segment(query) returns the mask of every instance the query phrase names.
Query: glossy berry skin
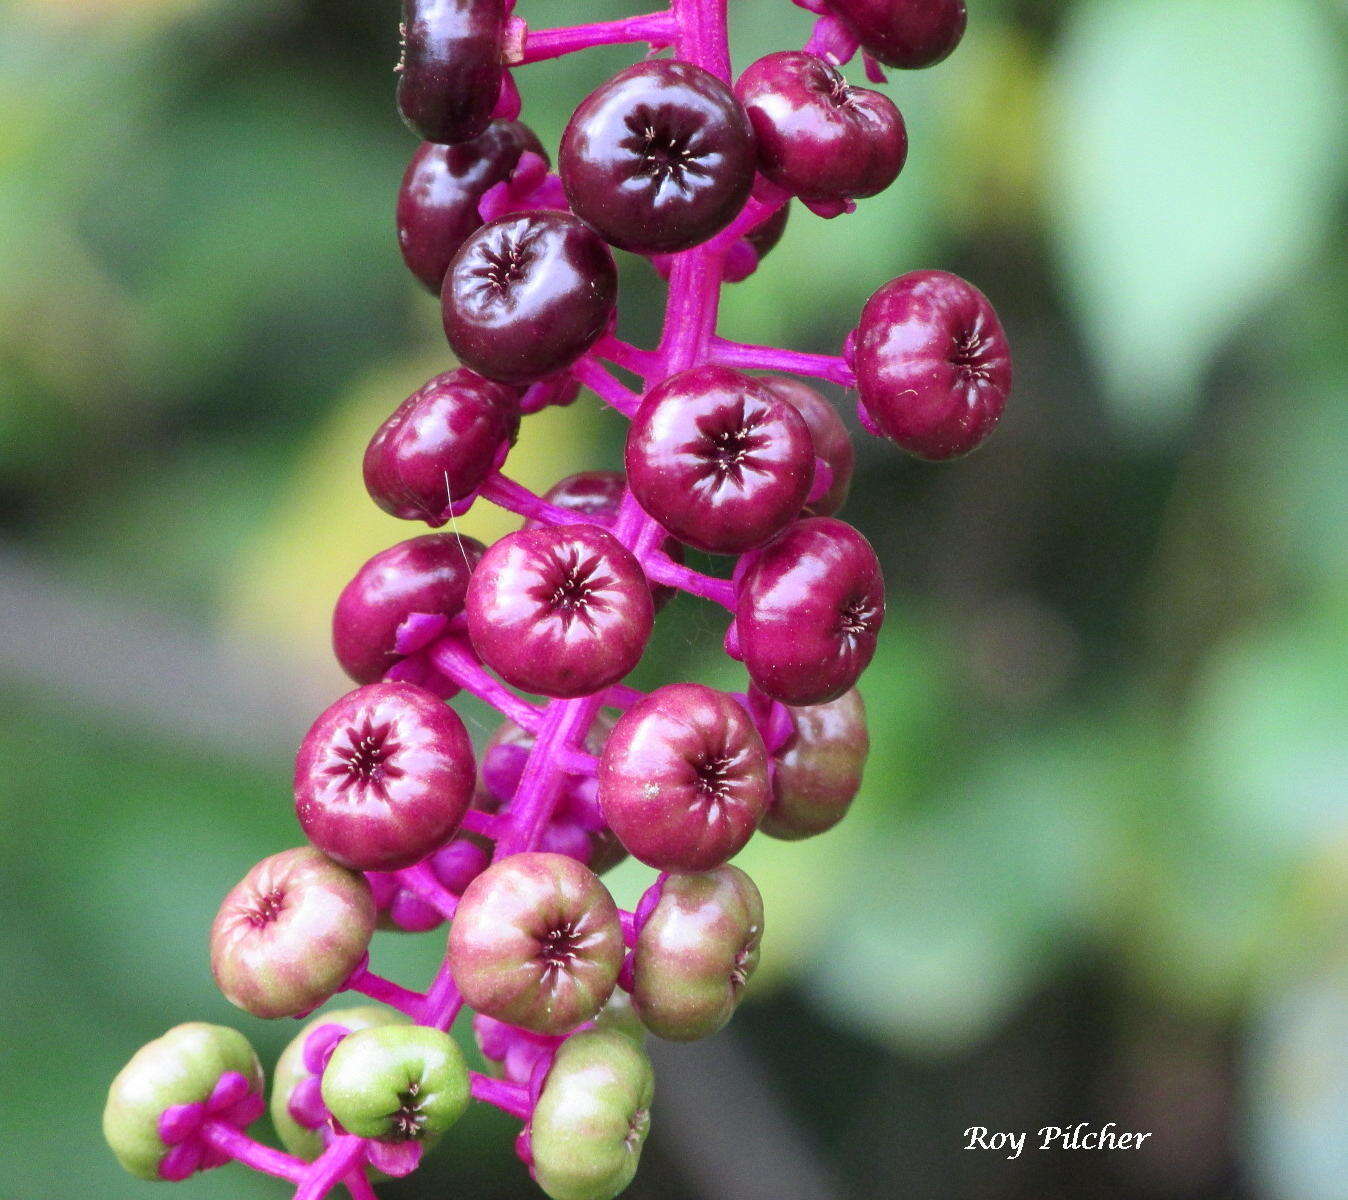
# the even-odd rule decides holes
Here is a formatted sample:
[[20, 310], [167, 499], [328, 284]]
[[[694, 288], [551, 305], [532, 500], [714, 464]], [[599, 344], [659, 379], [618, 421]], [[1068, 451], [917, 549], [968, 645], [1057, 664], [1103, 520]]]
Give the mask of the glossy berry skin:
[[505, 215], [481, 227], [464, 241], [451, 263], [442, 288], [442, 317], [449, 344], [465, 365], [490, 378], [523, 386], [567, 368], [589, 349], [603, 333], [613, 315], [617, 296], [617, 272], [610, 250], [595, 233], [570, 214], [556, 211], [536, 211]]
[[801, 519], [759, 553], [741, 579], [735, 626], [744, 662], [754, 683], [768, 696], [792, 706], [821, 704], [837, 698], [853, 686], [872, 658], [884, 614], [884, 584], [879, 563], [867, 540], [851, 526], [832, 518]]
[[414, 155], [404, 175], [397, 202], [396, 217], [399, 248], [410, 271], [438, 297], [451, 260], [466, 238], [483, 224], [477, 206], [489, 188], [509, 178], [524, 152], [548, 158], [533, 132], [521, 122], [497, 120], [474, 139], [453, 146], [424, 141]]
[[471, 743], [458, 715], [431, 693], [406, 682], [370, 684], [345, 695], [322, 714], [305, 737], [295, 763], [295, 811], [308, 838], [329, 857], [353, 869], [387, 871], [413, 865], [442, 845], [458, 826], [472, 798], [475, 768]]
[[465, 1113], [470, 1099], [469, 1077], [462, 1053], [449, 1033], [423, 1025], [385, 1024], [358, 1030], [339, 1041], [322, 1075], [321, 1097], [335, 1120], [352, 1135], [393, 1143], [430, 1141], [442, 1134]]
[[222, 993], [236, 1006], [264, 1019], [302, 1015], [331, 997], [363, 960], [375, 928], [376, 909], [364, 876], [341, 867], [308, 845], [276, 854], [255, 865], [225, 898], [210, 931], [211, 970]]
[[974, 450], [991, 434], [1002, 414], [1012, 386], [1011, 355], [1006, 335], [987, 297], [963, 279], [942, 271], [928, 270], [907, 274], [881, 287], [865, 304], [855, 336], [854, 363], [861, 403], [882, 432], [910, 454], [932, 461], [949, 460]]
[[571, 857], [550, 853], [528, 851], [499, 861], [473, 881], [462, 897], [449, 936], [449, 959], [454, 980], [470, 1007], [493, 1018], [542, 1034], [558, 1035], [595, 1016], [613, 991], [623, 960], [624, 946], [615, 903], [596, 875]]
[[596, 526], [578, 525], [520, 530], [496, 542], [481, 560], [470, 583], [465, 607], [473, 645], [483, 660], [516, 688], [557, 698], [587, 695], [619, 681], [637, 664], [653, 626], [653, 604], [646, 578], [637, 560], [615, 537]]
[[728, 695], [696, 683], [666, 685], [638, 701], [617, 722], [601, 757], [599, 773], [600, 804], [608, 824], [633, 856], [658, 870], [679, 872], [711, 870], [731, 858], [747, 843], [767, 810], [771, 796], [763, 742], [744, 709]]
[[790, 213], [790, 204], [786, 203], [779, 207], [768, 217], [746, 233], [745, 239], [754, 250], [760, 262], [779, 244], [788, 224]]
[[309, 1021], [283, 1051], [274, 1069], [269, 1106], [270, 1118], [283, 1147], [290, 1153], [309, 1162], [317, 1158], [326, 1146], [322, 1131], [330, 1126], [326, 1105], [322, 1104], [319, 1088], [322, 1071], [314, 1071], [307, 1062], [306, 1045], [311, 1034], [324, 1027], [349, 1033], [368, 1028], [391, 1024], [406, 1024], [410, 1019], [396, 1010], [380, 1005], [365, 1005], [325, 1013]]
[[811, 837], [831, 829], [845, 816], [860, 787], [869, 744], [863, 701], [856, 690], [850, 690], [835, 700], [814, 706], [788, 709], [793, 731], [787, 743], [776, 753], [776, 769], [773, 776], [773, 802], [760, 827], [767, 835], [790, 841]]
[[645, 1027], [665, 1040], [690, 1041], [714, 1034], [729, 1021], [757, 964], [763, 929], [763, 907], [760, 893], [748, 875], [729, 863], [705, 874], [671, 875], [659, 883], [659, 899], [639, 932], [633, 954], [633, 1006]]
[[966, 0], [829, 0], [830, 5], [856, 32], [866, 50], [885, 65], [903, 69], [917, 69], [934, 65], [947, 57], [956, 47], [964, 34], [967, 23]]
[[779, 399], [762, 383], [726, 366], [704, 365], [679, 373], [649, 390], [629, 428], [626, 450], [627, 475], [633, 493], [643, 509], [679, 540], [712, 553], [739, 553], [765, 543], [797, 515], [808, 497], [814, 473], [814, 451], [807, 423], [792, 405]]
[[805, 511], [811, 515], [829, 516], [835, 514], [844, 504], [850, 489], [855, 460], [853, 443], [841, 418], [832, 404], [811, 387], [793, 378], [771, 376], [757, 380], [776, 396], [792, 405], [805, 421], [810, 433], [814, 454], [825, 462], [830, 471], [831, 481], [825, 494], [807, 505]]
[[501, 56], [505, 14], [502, 0], [403, 0], [402, 53], [397, 91], [398, 106], [403, 119], [419, 136], [430, 142], [459, 143], [478, 137], [487, 127], [501, 87]]
[[908, 142], [904, 121], [896, 106], [883, 93], [849, 85], [838, 69], [815, 54], [790, 50], [761, 58], [748, 67], [736, 84], [736, 93], [751, 120], [756, 140], [759, 168], [769, 179], [805, 201], [824, 202], [863, 198], [878, 194], [894, 182], [906, 161]]
[[648, 1131], [655, 1076], [644, 1051], [631, 1038], [619, 1032], [594, 1030], [577, 1034], [562, 1044], [544, 1082], [529, 1128], [535, 1178], [551, 1200], [613, 1200], [628, 1186], [635, 1174]]
[[414, 612], [453, 618], [462, 610], [470, 575], [486, 548], [474, 539], [451, 534], [428, 534], [396, 544], [369, 559], [342, 591], [334, 610], [332, 636], [335, 655], [345, 671], [356, 683], [369, 684], [379, 680], [400, 659], [395, 646], [399, 626]]
[[472, 494], [502, 461], [519, 427], [519, 393], [511, 388], [462, 369], [436, 376], [401, 404], [379, 428], [367, 447], [362, 466], [367, 491], [379, 507], [393, 516], [439, 526], [450, 520], [452, 504]]
[[194, 1021], [177, 1026], [139, 1049], [119, 1073], [111, 1085], [102, 1118], [103, 1135], [124, 1170], [141, 1179], [155, 1181], [164, 1178], [159, 1167], [172, 1148], [161, 1138], [160, 1119], [165, 1110], [182, 1105], [205, 1104], [223, 1075], [233, 1072], [245, 1077], [260, 1113], [264, 1082], [261, 1064], [247, 1039], [233, 1029]]
[[753, 137], [747, 117], [729, 89], [719, 79], [692, 63], [650, 59], [618, 73], [578, 106], [562, 137], [559, 153], [559, 172], [572, 210], [614, 246], [641, 254], [673, 253], [699, 245], [728, 225], [747, 201], [755, 173]]
[[621, 471], [593, 470], [567, 476], [555, 483], [542, 497], [549, 502], [587, 517], [615, 518], [626, 486], [625, 476]]
[[[541, 497], [552, 505], [574, 511], [583, 517], [615, 519], [627, 484], [626, 476], [622, 471], [596, 470], [573, 474], [560, 480]], [[657, 614], [672, 597], [677, 590], [661, 585], [653, 585], [650, 589]], [[661, 547], [663, 553], [679, 564], [683, 562], [683, 549], [679, 542], [671, 538], [666, 540]], [[537, 522], [526, 521], [525, 528], [536, 527]]]

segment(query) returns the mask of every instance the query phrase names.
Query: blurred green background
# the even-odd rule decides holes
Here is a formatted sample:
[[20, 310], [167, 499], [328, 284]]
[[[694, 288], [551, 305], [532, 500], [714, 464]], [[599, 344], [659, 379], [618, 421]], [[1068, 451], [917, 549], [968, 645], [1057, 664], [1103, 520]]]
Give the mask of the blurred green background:
[[[910, 164], [894, 189], [834, 223], [800, 212], [758, 276], [727, 291], [722, 328], [729, 336], [834, 351], [872, 289], [910, 268], [944, 266], [977, 281], [997, 305], [1017, 353], [1018, 389], [998, 437], [970, 461], [927, 467], [863, 436], [850, 516], [886, 562], [893, 614], [865, 685], [876, 749], [853, 818], [816, 843], [753, 845], [742, 858], [768, 898], [768, 962], [734, 1033], [662, 1056], [655, 1134], [632, 1198], [1348, 1198], [1348, 260], [1344, 109], [1348, 7], [1340, 0], [970, 0], [971, 32], [946, 65], [890, 80], [913, 137]], [[247, 1031], [269, 1064], [293, 1031], [233, 1012], [211, 986], [204, 937], [218, 899], [255, 859], [298, 841], [287, 792], [289, 758], [311, 715], [344, 687], [325, 650], [331, 600], [365, 556], [409, 533], [364, 497], [358, 457], [377, 421], [447, 359], [434, 305], [402, 269], [392, 233], [392, 202], [413, 142], [392, 111], [395, 0], [11, 0], [0, 9], [0, 974], [0, 1194], [7, 1200], [151, 1195], [117, 1170], [96, 1129], [106, 1082], [135, 1047], [181, 1019], [223, 1020]], [[480, 1111], [445, 1141], [422, 1176], [382, 1189], [389, 1198], [532, 1195], [510, 1153], [510, 1123]], [[529, 421], [511, 472], [535, 485], [620, 458], [620, 421], [587, 400]], [[1154, 1132], [1142, 1153], [997, 1155], [961, 1151], [966, 1126], [1016, 1130], [1087, 1120]], [[685, 597], [668, 612], [642, 675], [736, 683], [714, 611]], [[618, 49], [520, 71], [528, 119], [552, 146], [575, 102], [630, 55]], [[783, 0], [733, 0], [736, 62], [805, 40], [810, 17]], [[376, 942], [374, 967], [421, 987], [443, 947], [437, 934]], [[661, 291], [644, 263], [623, 262], [625, 335], [650, 341]], [[196, 1197], [278, 1197], [285, 1187], [230, 1168], [182, 1186]], [[523, 2], [521, 13], [540, 26], [619, 15], [613, 0]], [[502, 513], [476, 511], [462, 527], [491, 538], [511, 527]], [[614, 887], [629, 902], [645, 880], [624, 870]], [[475, 735], [490, 731], [486, 712], [463, 706]]]

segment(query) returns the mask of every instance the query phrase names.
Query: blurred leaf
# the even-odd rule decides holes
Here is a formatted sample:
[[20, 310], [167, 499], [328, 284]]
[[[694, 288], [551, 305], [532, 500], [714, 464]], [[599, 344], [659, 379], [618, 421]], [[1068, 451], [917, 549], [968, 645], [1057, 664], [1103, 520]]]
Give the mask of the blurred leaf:
[[1189, 762], [1201, 793], [1209, 797], [1209, 819], [1284, 866], [1290, 857], [1304, 855], [1314, 844], [1348, 827], [1344, 788], [1348, 775], [1348, 696], [1343, 683], [1348, 674], [1348, 636], [1341, 609], [1283, 626], [1259, 629], [1228, 644], [1211, 660], [1192, 707]]
[[810, 979], [810, 987], [828, 1012], [863, 1031], [922, 1054], [954, 1049], [986, 1036], [1026, 995], [1070, 938], [1101, 919], [1125, 874], [1121, 860], [1120, 797], [1127, 794], [1143, 761], [1132, 742], [1091, 726], [1061, 728], [997, 749], [987, 762], [970, 764], [913, 822], [869, 830], [869, 852], [831, 888], [829, 947]]
[[950, 222], [975, 233], [1032, 228], [1042, 203], [1045, 60], [1037, 44], [1013, 23], [984, 19], [974, 20], [947, 69], [938, 76], [938, 110], [943, 128], [916, 151], [930, 155], [937, 164], [936, 179]]
[[[1138, 423], [1164, 422], [1184, 411], [1211, 356], [1289, 271], [1307, 264], [1332, 215], [1344, 141], [1342, 64], [1322, 13], [1308, 0], [1087, 0], [1071, 7], [1055, 69], [1049, 138], [1053, 233], [1084, 323], [1122, 416]], [[1296, 284], [1314, 287], [1313, 275]]]
[[1310, 975], [1287, 989], [1257, 1015], [1246, 1066], [1250, 1099], [1248, 1132], [1255, 1179], [1261, 1193], [1273, 1200], [1343, 1200], [1348, 1194], [1348, 1138], [1344, 1138], [1344, 1114], [1348, 1109], [1348, 963], [1347, 959], [1336, 966]]

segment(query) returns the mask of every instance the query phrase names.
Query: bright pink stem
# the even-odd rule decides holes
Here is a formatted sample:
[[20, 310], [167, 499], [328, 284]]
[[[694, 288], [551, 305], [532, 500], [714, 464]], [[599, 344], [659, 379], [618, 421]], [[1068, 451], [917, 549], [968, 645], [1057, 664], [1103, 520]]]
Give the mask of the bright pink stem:
[[603, 45], [639, 42], [648, 42], [653, 47], [664, 47], [674, 40], [676, 27], [673, 15], [668, 9], [646, 14], [571, 27], [526, 31], [522, 53], [516, 61], [520, 63], [536, 62]]

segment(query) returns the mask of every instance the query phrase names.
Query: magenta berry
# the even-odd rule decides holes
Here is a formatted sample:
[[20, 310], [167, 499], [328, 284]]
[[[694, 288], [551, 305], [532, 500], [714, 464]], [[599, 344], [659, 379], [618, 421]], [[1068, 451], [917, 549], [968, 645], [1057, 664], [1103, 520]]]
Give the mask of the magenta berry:
[[473, 493], [504, 458], [518, 425], [518, 393], [512, 388], [459, 369], [433, 378], [404, 402], [378, 429], [364, 454], [363, 471], [368, 493], [382, 509], [399, 518], [422, 520], [436, 527], [449, 520], [454, 504]]
[[804, 200], [820, 202], [848, 200], [876, 195], [895, 181], [906, 160], [908, 144], [905, 125], [897, 107], [882, 93], [850, 85], [835, 66], [808, 52], [783, 52], [767, 56], [750, 65], [737, 82], [736, 93], [748, 113], [755, 134], [760, 170], [775, 183]]
[[[120, 1163], [143, 1179], [176, 1180], [232, 1160], [284, 1180], [298, 1200], [322, 1200], [340, 1189], [369, 1200], [373, 1178], [406, 1176], [474, 1099], [517, 1121], [516, 1152], [550, 1200], [613, 1200], [632, 1182], [649, 1125], [655, 1077], [643, 1049], [648, 1033], [675, 1042], [709, 1036], [731, 1019], [758, 961], [766, 914], [758, 888], [731, 860], [758, 831], [787, 842], [823, 834], [844, 818], [860, 788], [869, 742], [857, 680], [873, 656], [885, 611], [881, 567], [865, 536], [839, 519], [856, 461], [846, 425], [810, 379], [858, 392], [861, 425], [924, 459], [954, 458], [982, 442], [999, 419], [1012, 381], [1006, 338], [982, 293], [940, 270], [904, 275], [874, 293], [839, 355], [742, 343], [718, 327], [721, 287], [748, 281], [782, 235], [795, 200], [798, 238], [893, 184], [908, 153], [904, 120], [889, 98], [840, 74], [859, 45], [866, 77], [940, 61], [964, 32], [962, 0], [800, 0], [820, 18], [806, 48], [769, 53], [732, 81], [724, 0], [671, 0], [671, 8], [557, 29], [533, 28], [503, 0], [405, 0], [398, 106], [422, 139], [397, 193], [397, 242], [408, 269], [438, 297], [453, 364], [399, 406], [369, 442], [362, 469], [371, 500], [398, 518], [445, 526], [484, 502], [508, 510], [518, 528], [487, 548], [453, 530], [406, 539], [366, 561], [338, 597], [331, 626], [336, 659], [359, 686], [321, 713], [298, 749], [294, 777], [295, 812], [311, 845], [260, 862], [225, 899], [211, 933], [211, 965], [222, 993], [256, 1016], [300, 1016], [345, 990], [377, 1002], [312, 1018], [279, 1060], [270, 1108], [285, 1154], [245, 1132], [263, 1109], [261, 1067], [240, 1035], [211, 1026], [183, 1025], [139, 1052], [113, 1084], [103, 1126]], [[628, 421], [623, 470], [580, 469], [537, 495], [506, 464], [523, 420], [577, 402]], [[637, 43], [653, 51], [592, 90], [570, 118], [554, 159], [522, 122], [515, 74], [533, 62], [601, 45]], [[681, 592], [666, 621], [701, 604], [744, 669], [734, 694], [677, 678], [644, 693], [631, 685], [662, 601]], [[621, 340], [614, 246], [646, 257], [669, 291], [659, 340], [647, 348]], [[423, 937], [449, 922], [443, 960], [411, 988], [381, 975], [385, 930]], [[658, 874], [632, 912], [621, 911], [597, 875], [629, 854]], [[455, 703], [468, 696], [500, 714], [478, 765]], [[469, 1072], [449, 1031], [467, 1009], [488, 1069]], [[691, 551], [742, 557], [710, 575]]]
[[1008, 342], [996, 315], [983, 293], [958, 277], [942, 271], [920, 271], [895, 279], [877, 291], [864, 307], [855, 340], [855, 367], [862, 404], [880, 430], [907, 451], [924, 459], [943, 460], [963, 455], [978, 447], [997, 426], [1011, 388], [1012, 374]]
[[726, 694], [695, 684], [674, 684], [650, 694], [621, 717], [610, 736], [600, 764], [600, 801], [606, 820], [628, 851], [643, 862], [663, 871], [703, 871], [721, 865], [745, 846], [771, 802], [764, 743], [744, 709]]
[[474, 645], [483, 660], [511, 684], [524, 690], [560, 698], [589, 694], [621, 680], [638, 662], [653, 625], [653, 606], [649, 588], [639, 563], [614, 536], [594, 526], [578, 525], [525, 530], [507, 536], [489, 550], [474, 572], [467, 596], [467, 618]]
[[365, 564], [340, 594], [333, 616], [333, 645], [337, 660], [356, 683], [376, 683], [400, 658], [396, 645], [399, 628], [415, 612], [451, 619], [461, 613], [471, 573], [486, 549], [474, 539], [447, 534], [430, 534], [404, 541], [376, 555]]
[[473, 752], [464, 726], [454, 711], [430, 693], [409, 683], [376, 683], [352, 691], [323, 712], [306, 736], [297, 757], [294, 782], [296, 811], [302, 828], [313, 844], [336, 861], [358, 870], [388, 870], [413, 865], [441, 846], [457, 828], [471, 800], [475, 772]]
[[744, 661], [755, 684], [766, 694], [788, 705], [813, 705], [833, 700], [853, 686], [872, 658], [884, 614], [884, 585], [878, 561], [867, 540], [848, 524], [831, 518], [810, 518], [797, 522], [757, 556], [742, 579], [735, 625]]
[[829, 516], [837, 512], [844, 504], [849, 491], [855, 462], [855, 451], [845, 426], [833, 405], [812, 388], [798, 380], [785, 377], [765, 377], [758, 381], [780, 399], [789, 402], [803, 418], [809, 430], [814, 454], [829, 471], [830, 481], [825, 491], [807, 506], [806, 511], [812, 515]]
[[[577, 513], [582, 516], [603, 520], [616, 518], [627, 484], [626, 475], [620, 471], [589, 471], [575, 474], [558, 481], [541, 497], [548, 503]], [[663, 586], [653, 586], [651, 590], [656, 612], [672, 597], [676, 589]], [[683, 550], [680, 543], [671, 538], [662, 544], [662, 551], [676, 562], [683, 562]], [[526, 527], [535, 523], [526, 521]]]
[[677, 252], [697, 245], [726, 227], [748, 199], [754, 173], [753, 135], [745, 113], [726, 84], [704, 69], [688, 62], [651, 60], [625, 70], [591, 94], [575, 111], [562, 139], [558, 167], [573, 211], [616, 247], [644, 254]]
[[566, 368], [590, 348], [604, 331], [614, 311], [617, 289], [616, 267], [605, 243], [572, 215], [558, 212], [531, 212], [501, 217], [467, 237], [451, 262], [442, 290], [443, 322], [450, 346], [467, 366], [490, 378], [516, 384], [528, 384]]
[[760, 382], [727, 367], [704, 366], [676, 375], [648, 393], [632, 422], [625, 454], [631, 490], [646, 511], [678, 539], [712, 553], [739, 553], [765, 543], [798, 514], [807, 499], [814, 474], [814, 450], [808, 426], [796, 408], [780, 399]]
[[502, 82], [501, 56], [505, 14], [502, 0], [403, 0], [402, 48], [397, 93], [398, 106], [406, 123], [425, 140], [442, 143], [465, 142], [481, 135], [489, 123]]
[[932, 66], [946, 58], [957, 46], [965, 31], [967, 20], [965, 0], [829, 0], [830, 5], [856, 32], [866, 50], [882, 63], [897, 68], [914, 69]]
[[276, 854], [256, 865], [226, 896], [215, 919], [210, 936], [211, 968], [221, 992], [233, 1003], [259, 1017], [302, 1016], [334, 994], [363, 959], [375, 927], [375, 908], [369, 885], [361, 875], [340, 866], [309, 846]]
[[398, 242], [408, 268], [434, 295], [439, 296], [451, 260], [467, 237], [483, 224], [477, 206], [489, 188], [508, 179], [524, 153], [533, 153], [546, 160], [545, 151], [529, 127], [515, 121], [494, 121], [474, 139], [453, 146], [424, 141], [409, 163], [398, 196], [396, 213]]
[[616, 906], [596, 875], [571, 858], [549, 852], [514, 855], [480, 875], [466, 891], [450, 932], [449, 957], [455, 980], [468, 1003], [481, 1013], [538, 1033], [560, 1034], [595, 1016], [614, 989], [622, 962], [623, 944]]

